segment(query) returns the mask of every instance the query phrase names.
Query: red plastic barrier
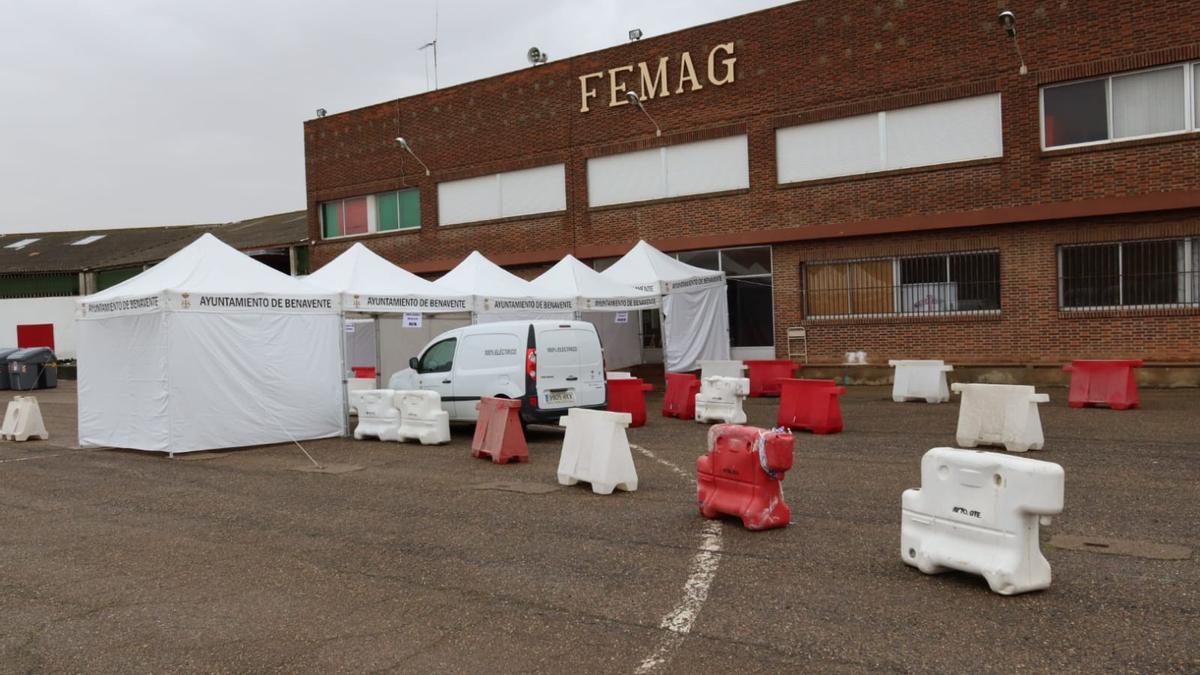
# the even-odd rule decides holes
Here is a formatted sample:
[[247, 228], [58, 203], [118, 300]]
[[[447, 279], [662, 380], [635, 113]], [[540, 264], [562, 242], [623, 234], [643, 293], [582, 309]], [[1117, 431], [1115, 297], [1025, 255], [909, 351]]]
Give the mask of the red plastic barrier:
[[632, 417], [631, 427], [641, 427], [645, 425], [647, 417], [645, 399], [645, 392], [653, 390], [653, 385], [647, 384], [638, 378], [629, 378], [625, 379], [612, 379], [607, 381], [607, 394], [608, 404], [607, 409], [612, 412], [619, 412], [630, 413]]
[[780, 486], [785, 472], [793, 466], [793, 437], [790, 432], [765, 430], [743, 425], [720, 424], [710, 428], [708, 453], [697, 459], [697, 490], [700, 512], [704, 517], [712, 519], [724, 514], [739, 517], [746, 529], [757, 530], [785, 526], [790, 522], [790, 510], [784, 501]]
[[352, 367], [352, 370], [355, 374], [355, 378], [364, 379], [372, 379], [376, 377], [376, 369], [373, 367]]
[[519, 415], [521, 404], [520, 400], [483, 397], [476, 406], [479, 413], [472, 445], [472, 456], [476, 458], [488, 457], [495, 463], [504, 464], [512, 461], [525, 462], [529, 461], [528, 450]]
[[777, 425], [794, 429], [807, 429], [816, 434], [825, 434], [842, 432], [844, 426], [838, 397], [846, 392], [844, 387], [837, 386], [835, 380], [796, 379], [786, 378], [780, 381], [782, 386]]
[[666, 388], [661, 415], [668, 417], [675, 417], [690, 420], [695, 419], [695, 396], [699, 392], [701, 384], [699, 378], [694, 374], [666, 373]]
[[1064, 366], [1063, 370], [1072, 373], [1068, 401], [1069, 408], [1080, 408], [1090, 405], [1107, 405], [1114, 410], [1123, 410], [1140, 406], [1140, 395], [1137, 387], [1134, 369], [1142, 366], [1142, 360], [1073, 360], [1070, 365]]
[[750, 397], [779, 396], [781, 389], [780, 380], [793, 377], [794, 371], [802, 366], [789, 360], [745, 360], [744, 364], [748, 367], [748, 375], [750, 382]]

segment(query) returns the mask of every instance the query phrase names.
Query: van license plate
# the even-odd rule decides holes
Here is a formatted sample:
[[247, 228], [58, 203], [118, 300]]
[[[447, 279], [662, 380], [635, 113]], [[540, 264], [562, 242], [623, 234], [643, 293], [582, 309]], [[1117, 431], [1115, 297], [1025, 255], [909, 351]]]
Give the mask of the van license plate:
[[564, 389], [562, 390], [552, 390], [546, 392], [546, 401], [548, 405], [573, 405], [575, 402], [575, 391], [572, 389]]

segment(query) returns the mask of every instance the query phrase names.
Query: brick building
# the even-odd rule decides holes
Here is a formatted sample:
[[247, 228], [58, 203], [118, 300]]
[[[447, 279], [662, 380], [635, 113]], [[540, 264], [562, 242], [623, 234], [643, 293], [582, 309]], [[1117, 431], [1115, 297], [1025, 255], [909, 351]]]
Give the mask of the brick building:
[[[304, 123], [308, 207], [313, 264], [318, 267], [358, 240], [410, 271], [437, 275], [474, 249], [530, 278], [569, 252], [600, 267], [642, 238], [694, 265], [724, 269], [730, 281], [731, 336], [737, 357], [786, 352], [788, 327], [806, 327], [809, 362], [839, 364], [848, 350], [864, 350], [872, 362], [924, 356], [974, 364], [1056, 364], [1072, 357], [1132, 357], [1178, 365], [1200, 362], [1200, 19], [1193, 2], [898, 0], [808, 0]], [[1012, 9], [1018, 35], [1011, 39], [996, 15]], [[646, 115], [624, 99], [630, 90], [640, 95]], [[405, 137], [416, 156], [394, 142]]]

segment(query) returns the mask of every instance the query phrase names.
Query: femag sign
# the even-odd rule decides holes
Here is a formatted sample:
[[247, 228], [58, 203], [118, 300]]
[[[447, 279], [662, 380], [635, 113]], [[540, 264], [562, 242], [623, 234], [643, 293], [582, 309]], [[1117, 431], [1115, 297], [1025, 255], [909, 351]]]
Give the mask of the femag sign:
[[701, 70], [699, 75], [690, 52], [682, 52], [674, 64], [670, 56], [661, 56], [653, 67], [645, 61], [634, 65], [626, 65], [579, 76], [581, 99], [580, 113], [590, 112], [589, 101], [600, 97], [595, 86], [601, 84], [607, 74], [608, 108], [629, 104], [625, 94], [636, 80], [641, 100], [666, 97], [704, 89], [701, 75], [707, 75], [706, 81], [709, 86], [721, 86], [735, 82], [735, 42], [727, 42], [715, 46], [707, 53], [707, 63], [701, 62]]

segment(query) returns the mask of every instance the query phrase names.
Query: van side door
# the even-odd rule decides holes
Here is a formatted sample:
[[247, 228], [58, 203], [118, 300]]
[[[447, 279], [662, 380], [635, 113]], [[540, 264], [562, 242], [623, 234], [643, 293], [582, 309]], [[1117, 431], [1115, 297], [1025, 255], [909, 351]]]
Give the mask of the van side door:
[[469, 334], [463, 336], [454, 368], [455, 380], [454, 384], [459, 411], [458, 418], [464, 420], [475, 420], [478, 416], [476, 405], [482, 396], [501, 396], [519, 400], [524, 392], [524, 339], [511, 332]]

